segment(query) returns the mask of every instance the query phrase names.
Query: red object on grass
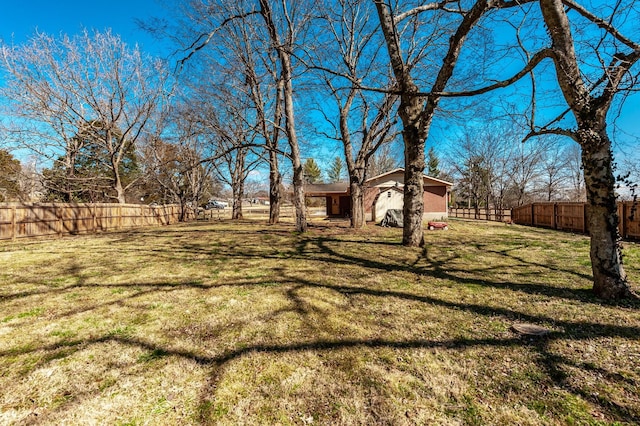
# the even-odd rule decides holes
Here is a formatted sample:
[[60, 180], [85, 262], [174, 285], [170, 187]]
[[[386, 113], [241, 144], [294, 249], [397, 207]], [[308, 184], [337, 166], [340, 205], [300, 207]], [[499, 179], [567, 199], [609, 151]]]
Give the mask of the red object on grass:
[[448, 229], [448, 224], [445, 222], [439, 222], [432, 221], [428, 222], [428, 229], [431, 230], [439, 229], [446, 230]]

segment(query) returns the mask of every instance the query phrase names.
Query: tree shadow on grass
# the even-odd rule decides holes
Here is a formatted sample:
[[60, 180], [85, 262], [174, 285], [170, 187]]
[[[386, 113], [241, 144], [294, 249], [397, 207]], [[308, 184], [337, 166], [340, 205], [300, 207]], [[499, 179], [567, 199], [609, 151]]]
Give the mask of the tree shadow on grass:
[[[374, 288], [364, 285], [342, 285], [323, 280], [306, 279], [297, 272], [278, 265], [273, 270], [280, 293], [289, 303], [288, 307], [273, 311], [251, 321], [234, 324], [236, 328], [250, 328], [255, 321], [270, 321], [286, 313], [294, 313], [310, 332], [289, 343], [254, 343], [234, 342], [233, 347], [212, 354], [203, 347], [191, 350], [177, 349], [167, 342], [157, 342], [152, 339], [111, 333], [79, 339], [61, 339], [55, 344], [14, 347], [0, 352], [0, 357], [12, 357], [32, 353], [44, 353], [35, 367], [45, 365], [61, 358], [65, 358], [89, 346], [109, 342], [138, 348], [149, 354], [140, 361], [171, 357], [175, 357], [192, 361], [209, 371], [208, 383], [200, 389], [200, 422], [209, 423], [215, 421], [210, 402], [215, 401], [217, 390], [230, 364], [246, 356], [272, 355], [307, 352], [333, 352], [351, 348], [386, 349], [401, 351], [425, 350], [464, 351], [476, 348], [524, 348], [538, 354], [539, 367], [554, 386], [590, 402], [610, 418], [619, 421], [640, 422], [638, 407], [622, 405], [604, 395], [595, 395], [568, 379], [567, 367], [587, 371], [613, 384], [623, 383], [625, 387], [636, 390], [639, 384], [633, 378], [625, 377], [614, 371], [574, 360], [553, 350], [551, 343], [564, 341], [579, 344], [601, 338], [623, 338], [634, 344], [640, 334], [640, 327], [602, 324], [596, 320], [592, 322], [561, 320], [550, 316], [525, 313], [512, 308], [491, 306], [487, 304], [448, 300], [418, 292], [401, 291], [378, 286]], [[522, 321], [551, 326], [556, 330], [541, 338], [522, 337], [515, 334], [473, 338], [433, 339], [423, 338], [346, 338], [324, 329], [324, 323], [317, 318], [322, 315], [309, 302], [304, 289], [320, 289], [341, 295], [349, 300], [360, 297], [375, 301], [395, 299], [416, 304], [426, 310], [434, 306], [453, 312], [463, 312], [479, 318], [499, 319], [507, 323]], [[320, 262], [324, 265], [353, 265], [383, 273], [397, 271], [444, 279], [463, 285], [476, 285], [550, 297], [598, 303], [586, 294], [574, 296], [575, 289], [549, 288], [541, 284], [516, 284], [456, 276], [462, 270], [451, 269], [451, 262], [459, 256], [455, 253], [434, 260], [424, 251], [415, 263], [386, 262], [363, 255], [340, 252], [333, 246], [344, 242], [337, 238], [300, 236], [290, 253], [290, 257]], [[158, 283], [104, 284], [89, 283], [84, 278], [81, 268], [71, 268], [68, 272], [78, 277], [77, 283], [36, 293], [19, 293], [3, 296], [0, 301], [46, 294], [60, 293], [80, 288], [113, 287], [133, 288], [131, 294], [114, 296], [114, 300], [97, 302], [87, 308], [65, 310], [57, 318], [76, 315], [107, 306], [118, 306], [140, 297], [187, 288], [208, 292], [225, 287], [260, 287], [267, 282], [237, 278], [213, 284], [167, 281]], [[248, 252], [240, 245], [220, 247], [219, 255], [242, 259], [260, 258], [264, 253], [260, 250]], [[179, 249], [193, 254], [209, 253], [205, 245], [186, 244]], [[227, 330], [209, 330], [208, 339], [223, 339]], [[171, 247], [166, 247], [166, 256], [176, 256]], [[508, 250], [495, 255], [508, 257], [513, 255]], [[323, 330], [335, 336], [318, 338]], [[72, 403], [71, 399], [57, 409], [63, 410]]]
[[[383, 300], [395, 299], [418, 303], [428, 309], [432, 306], [439, 306], [454, 311], [463, 311], [476, 316], [488, 318], [502, 318], [505, 322], [524, 321], [540, 324], [552, 324], [559, 330], [541, 338], [527, 338], [514, 335], [498, 337], [439, 339], [345, 338], [306, 338], [309, 334], [302, 335], [299, 341], [286, 344], [242, 344], [238, 343], [232, 348], [211, 356], [201, 349], [189, 350], [174, 349], [169, 343], [159, 344], [153, 340], [111, 333], [100, 336], [80, 339], [64, 339], [55, 344], [39, 346], [27, 346], [0, 352], [0, 357], [15, 356], [34, 352], [45, 353], [32, 368], [41, 367], [55, 360], [68, 357], [74, 353], [89, 346], [109, 342], [139, 348], [149, 354], [144, 360], [168, 357], [176, 357], [190, 360], [210, 371], [208, 383], [200, 390], [201, 407], [209, 407], [208, 401], [215, 399], [216, 391], [230, 363], [248, 355], [297, 353], [309, 351], [316, 352], [330, 352], [353, 348], [408, 350], [468, 350], [474, 348], [489, 348], [524, 347], [539, 354], [540, 366], [555, 386], [591, 402], [610, 418], [628, 421], [640, 421], [640, 413], [608, 399], [606, 395], [594, 396], [567, 380], [566, 366], [587, 370], [602, 377], [611, 382], [625, 381], [629, 387], [634, 388], [638, 385], [633, 379], [621, 378], [619, 374], [602, 368], [579, 363], [556, 353], [549, 346], [551, 342], [560, 341], [584, 342], [603, 337], [618, 337], [634, 341], [640, 333], [640, 327], [605, 325], [595, 322], [583, 322], [561, 321], [548, 316], [525, 314], [512, 309], [491, 307], [481, 304], [447, 301], [435, 297], [400, 291], [368, 288], [364, 286], [340, 285], [309, 280], [287, 273], [286, 269], [282, 268], [278, 271], [282, 293], [291, 304], [290, 308], [273, 312], [260, 320], [268, 321], [285, 312], [293, 312], [313, 330], [320, 332], [323, 327], [310, 314], [309, 304], [299, 292], [304, 289], [316, 288], [338, 293], [348, 298], [359, 296]], [[162, 292], [191, 286], [189, 284], [168, 282], [157, 284], [137, 284], [142, 290], [92, 307], [121, 304], [125, 301], [155, 292]], [[206, 291], [220, 287], [244, 287], [262, 284], [240, 280], [233, 282], [209, 286], [194, 285], [194, 288]], [[204, 408], [200, 413], [202, 423], [211, 423], [213, 414]], [[74, 315], [84, 311], [71, 310], [64, 315]], [[224, 338], [224, 331], [219, 331], [214, 338]], [[239, 327], [252, 327], [249, 322]], [[95, 284], [87, 284], [89, 288], [100, 286]], [[76, 287], [84, 285], [79, 282]]]
[[[640, 307], [640, 304], [627, 301], [614, 301], [608, 302], [595, 298], [589, 289], [566, 288], [534, 283], [518, 283], [465, 277], [460, 275], [472, 273], [482, 275], [503, 268], [498, 266], [492, 266], [470, 267], [463, 270], [455, 267], [452, 262], [460, 258], [459, 254], [453, 252], [447, 257], [432, 260], [429, 254], [429, 248], [425, 247], [413, 264], [400, 264], [396, 262], [374, 258], [364, 258], [350, 254], [341, 253], [331, 247], [329, 243], [339, 244], [341, 240], [319, 238], [316, 243], [321, 252], [325, 254], [327, 259], [336, 263], [356, 265], [373, 270], [384, 271], [401, 271], [413, 273], [422, 276], [448, 280], [464, 285], [475, 285], [500, 289], [504, 289], [522, 293], [574, 300], [582, 302], [600, 304], [605, 303], [609, 304]], [[586, 275], [565, 269], [529, 262], [511, 255], [506, 250], [495, 254], [514, 259], [522, 265], [535, 266], [573, 275], [582, 279], [590, 278]], [[422, 266], [417, 264], [422, 261]]]

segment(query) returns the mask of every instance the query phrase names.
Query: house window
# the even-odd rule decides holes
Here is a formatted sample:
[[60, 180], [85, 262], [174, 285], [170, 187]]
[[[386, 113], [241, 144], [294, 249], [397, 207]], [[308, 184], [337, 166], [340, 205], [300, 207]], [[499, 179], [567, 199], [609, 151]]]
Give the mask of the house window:
[[391, 198], [391, 191], [388, 191], [387, 196], [388, 194], [388, 198]]

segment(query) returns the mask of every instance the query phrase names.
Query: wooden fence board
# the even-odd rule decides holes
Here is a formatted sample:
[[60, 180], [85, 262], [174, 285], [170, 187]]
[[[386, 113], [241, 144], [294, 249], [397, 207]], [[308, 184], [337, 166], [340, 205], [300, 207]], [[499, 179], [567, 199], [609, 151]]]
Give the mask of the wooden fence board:
[[484, 220], [495, 221], [507, 221], [511, 219], [511, 210], [503, 209], [486, 209], [482, 208], [477, 210], [472, 208], [450, 208], [448, 213], [450, 217]]
[[[588, 227], [586, 219], [586, 203], [581, 203], [560, 202], [558, 203], [538, 203], [517, 207], [512, 210], [512, 218], [514, 223], [523, 225], [548, 227], [554, 229], [573, 232], [584, 233], [588, 233]], [[629, 239], [640, 239], [640, 206], [636, 205], [634, 208], [634, 202], [618, 202], [619, 227], [619, 231], [622, 238]]]
[[533, 203], [532, 208], [533, 226], [548, 227], [553, 228], [555, 225], [555, 213], [554, 204], [547, 204]]
[[[1, 203], [0, 208], [0, 239], [9, 239], [76, 234], [80, 234], [148, 226], [157, 226], [173, 224], [178, 222], [180, 214], [180, 207], [176, 205], [169, 205], [154, 207], [143, 205], [98, 204], [32, 203]], [[193, 219], [195, 215], [191, 215], [186, 219]]]

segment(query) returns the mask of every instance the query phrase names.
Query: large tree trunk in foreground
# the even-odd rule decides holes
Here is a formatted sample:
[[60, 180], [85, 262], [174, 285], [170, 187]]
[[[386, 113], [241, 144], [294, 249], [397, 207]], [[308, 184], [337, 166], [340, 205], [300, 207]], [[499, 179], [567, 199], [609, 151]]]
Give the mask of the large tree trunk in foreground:
[[553, 57], [557, 79], [565, 99], [576, 119], [578, 131], [573, 132], [573, 136], [582, 147], [582, 160], [587, 197], [587, 217], [591, 241], [590, 252], [593, 276], [593, 291], [599, 297], [610, 299], [637, 297], [630, 289], [622, 263], [621, 249], [619, 241], [617, 206], [614, 188], [615, 181], [613, 171], [611, 145], [606, 129], [606, 116], [615, 95], [620, 89], [619, 85], [629, 68], [640, 56], [640, 49], [606, 68], [602, 80], [606, 82], [605, 89], [596, 96], [592, 93], [583, 79], [576, 54], [569, 20], [562, 0], [540, 0], [541, 11], [552, 40]]
[[594, 281], [593, 290], [596, 296], [606, 299], [616, 299], [633, 297], [623, 268], [618, 226], [619, 220], [617, 208], [612, 161], [611, 144], [604, 128], [599, 132], [589, 129], [577, 131], [577, 136], [580, 143], [583, 147], [582, 154], [582, 162], [584, 166], [584, 175], [587, 192], [587, 222], [591, 238], [590, 253]]
[[405, 169], [403, 246], [418, 246], [423, 244], [423, 171], [425, 167], [424, 145], [441, 96], [436, 93], [444, 91], [453, 73], [467, 35], [484, 14], [495, 6], [495, 1], [479, 0], [464, 14], [454, 34], [450, 36], [448, 49], [431, 90], [432, 94], [420, 97], [418, 88], [411, 76], [411, 67], [405, 64], [397, 29], [389, 7], [383, 0], [374, 0], [387, 47], [391, 64], [401, 96], [401, 102], [398, 112], [404, 127], [403, 136], [405, 148]]
[[427, 129], [421, 121], [423, 110], [424, 97], [417, 96], [418, 88], [410, 75], [409, 68], [405, 66], [398, 39], [393, 17], [386, 4], [380, 1], [375, 1], [383, 34], [386, 42], [392, 68], [401, 93], [398, 113], [403, 125], [403, 138], [405, 149], [405, 167], [404, 198], [403, 215], [404, 213], [403, 245], [416, 247], [422, 245], [423, 235], [422, 221], [423, 217], [423, 172], [425, 165], [424, 149]]
[[419, 131], [411, 121], [405, 119], [402, 113], [400, 115], [404, 125], [404, 131], [403, 135], [405, 144], [404, 200], [403, 213], [404, 217], [403, 238], [403, 245], [415, 247], [422, 245], [423, 241], [423, 222], [424, 200], [423, 196], [424, 190], [423, 172], [425, 165], [425, 158], [424, 151], [425, 145], [424, 138], [419, 135]]

